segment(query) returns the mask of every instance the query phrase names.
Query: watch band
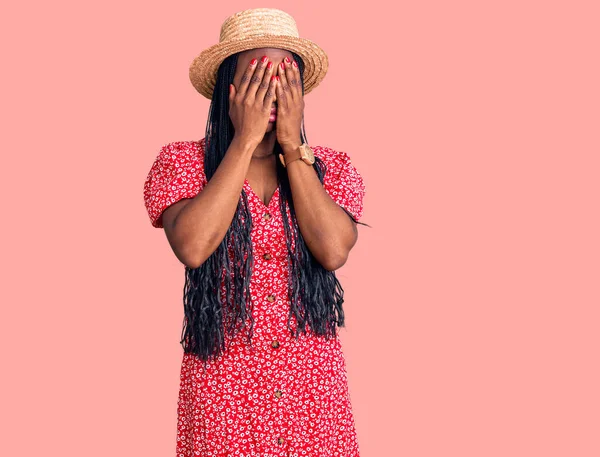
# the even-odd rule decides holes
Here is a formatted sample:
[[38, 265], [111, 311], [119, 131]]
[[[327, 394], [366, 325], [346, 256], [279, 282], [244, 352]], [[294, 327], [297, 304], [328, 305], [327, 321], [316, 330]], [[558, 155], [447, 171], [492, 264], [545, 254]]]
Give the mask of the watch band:
[[300, 147], [297, 147], [293, 152], [289, 154], [289, 156], [284, 157], [284, 155], [283, 154], [279, 154], [281, 162], [285, 168], [289, 163], [302, 158], [302, 151]]

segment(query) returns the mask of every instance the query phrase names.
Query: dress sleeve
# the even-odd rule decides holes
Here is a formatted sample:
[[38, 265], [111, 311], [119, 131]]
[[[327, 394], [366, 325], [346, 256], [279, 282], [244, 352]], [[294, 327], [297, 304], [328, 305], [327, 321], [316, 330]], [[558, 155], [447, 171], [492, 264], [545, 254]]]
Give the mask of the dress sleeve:
[[182, 199], [195, 197], [202, 189], [206, 182], [204, 175], [203, 163], [196, 147], [190, 142], [174, 142], [162, 146], [147, 176], [143, 190], [144, 201], [152, 226], [158, 228], [163, 228], [162, 213], [166, 208]]
[[363, 178], [351, 161], [350, 157], [346, 152], [338, 151], [325, 147], [320, 147], [320, 155], [323, 159], [327, 167], [327, 171], [324, 177], [324, 188], [335, 202], [352, 214], [357, 221], [362, 217], [363, 209], [363, 200], [366, 190]]

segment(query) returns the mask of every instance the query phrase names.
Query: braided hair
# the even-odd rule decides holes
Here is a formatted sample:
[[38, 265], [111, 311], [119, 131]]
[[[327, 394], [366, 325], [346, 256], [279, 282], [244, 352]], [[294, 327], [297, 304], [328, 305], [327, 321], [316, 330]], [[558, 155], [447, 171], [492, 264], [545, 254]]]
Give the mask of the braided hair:
[[[250, 292], [250, 280], [254, 264], [251, 239], [252, 219], [248, 204], [248, 197], [244, 188], [231, 224], [222, 242], [203, 264], [196, 268], [185, 267], [184, 304], [184, 320], [181, 343], [186, 353], [193, 353], [204, 361], [217, 357], [225, 351], [227, 338], [232, 338], [249, 323], [247, 338], [251, 345], [254, 325]], [[297, 224], [287, 172], [280, 162], [276, 161], [280, 195], [279, 203], [282, 215], [288, 255], [288, 297], [290, 304], [287, 326], [293, 337], [297, 338], [300, 332], [306, 333], [308, 326], [315, 335], [326, 338], [335, 337], [335, 326], [344, 327], [343, 290], [334, 272], [326, 269], [317, 261], [307, 247]], [[233, 80], [239, 54], [233, 54], [225, 59], [219, 67], [207, 121], [204, 169], [207, 180], [211, 179], [229, 147], [235, 132], [229, 113], [228, 89]], [[322, 184], [327, 169], [320, 157], [315, 157], [314, 169]], [[298, 54], [291, 53], [298, 64], [304, 93], [304, 63]], [[276, 140], [274, 148], [275, 155], [284, 152]], [[303, 119], [300, 141], [306, 142]], [[292, 329], [291, 322], [294, 316], [297, 326]], [[343, 208], [352, 219], [358, 223], [352, 214]], [[291, 224], [287, 216], [287, 207], [291, 216]]]

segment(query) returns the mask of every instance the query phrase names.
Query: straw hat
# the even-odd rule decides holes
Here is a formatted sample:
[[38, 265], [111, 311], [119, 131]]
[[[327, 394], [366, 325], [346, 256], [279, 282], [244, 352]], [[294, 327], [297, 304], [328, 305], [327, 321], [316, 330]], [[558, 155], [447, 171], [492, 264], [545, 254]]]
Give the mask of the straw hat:
[[271, 8], [255, 8], [238, 12], [228, 17], [221, 26], [220, 39], [218, 43], [202, 51], [192, 62], [189, 69], [190, 80], [197, 91], [208, 99], [212, 99], [218, 69], [223, 60], [227, 57], [238, 52], [255, 48], [270, 47], [284, 49], [297, 53], [302, 59], [305, 65], [304, 74], [304, 95], [308, 93], [322, 81], [328, 71], [328, 58], [325, 52], [315, 43], [305, 38], [300, 38], [296, 24], [292, 16], [282, 10]]

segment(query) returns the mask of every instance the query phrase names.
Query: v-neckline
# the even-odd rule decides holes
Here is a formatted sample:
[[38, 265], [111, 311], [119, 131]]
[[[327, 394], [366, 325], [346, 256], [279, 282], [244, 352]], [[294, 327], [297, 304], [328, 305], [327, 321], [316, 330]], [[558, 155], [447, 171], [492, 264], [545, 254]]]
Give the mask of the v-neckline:
[[253, 195], [263, 208], [269, 209], [276, 199], [279, 193], [279, 185], [278, 185], [273, 193], [270, 198], [268, 203], [266, 205], [264, 202], [260, 197], [253, 189], [250, 184], [247, 178], [245, 178], [244, 185], [245, 185], [247, 190]]

